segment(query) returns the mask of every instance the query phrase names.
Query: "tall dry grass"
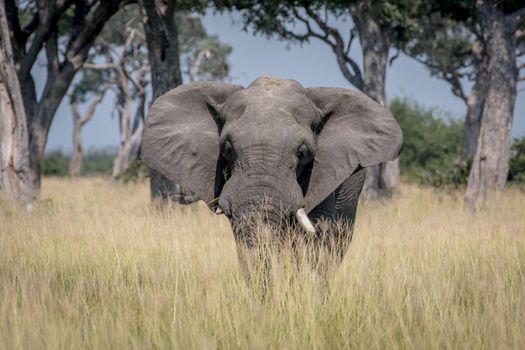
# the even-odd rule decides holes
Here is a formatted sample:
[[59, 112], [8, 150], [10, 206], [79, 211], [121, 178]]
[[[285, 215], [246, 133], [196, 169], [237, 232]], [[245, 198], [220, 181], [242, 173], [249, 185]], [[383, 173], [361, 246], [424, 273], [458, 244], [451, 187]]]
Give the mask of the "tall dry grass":
[[0, 205], [0, 349], [188, 348], [295, 349], [355, 348], [378, 349], [413, 348], [417, 349], [446, 348], [525, 348], [525, 193], [511, 189], [488, 209], [474, 215], [467, 213], [460, 193], [439, 194], [427, 189], [405, 186], [401, 194], [388, 203], [364, 203], [360, 208], [353, 241], [341, 268], [327, 281], [307, 269], [283, 268], [273, 275], [271, 291], [264, 294], [244, 278], [238, 265], [232, 233], [225, 217], [217, 217], [201, 206], [187, 207], [161, 212], [150, 208], [147, 184], [123, 185], [99, 179], [73, 181], [54, 179], [44, 179], [41, 203], [33, 213], [25, 213], [5, 204]]

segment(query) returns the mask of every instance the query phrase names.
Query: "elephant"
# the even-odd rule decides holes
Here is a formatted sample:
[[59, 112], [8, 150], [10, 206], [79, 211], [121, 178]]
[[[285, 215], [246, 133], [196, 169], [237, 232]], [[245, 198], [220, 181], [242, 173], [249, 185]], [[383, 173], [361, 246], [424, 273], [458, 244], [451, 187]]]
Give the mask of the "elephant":
[[247, 87], [221, 82], [196, 82], [179, 86], [160, 97], [154, 102], [145, 121], [140, 158], [152, 168], [191, 191], [217, 213], [226, 215], [231, 224], [238, 252], [253, 249], [255, 242], [253, 229], [248, 223], [250, 218], [262, 212], [266, 224], [278, 228], [285, 222], [297, 222], [296, 235], [312, 235], [316, 241], [332, 231], [320, 232], [320, 223], [325, 222], [330, 226], [342, 221], [348, 226], [346, 233], [337, 239], [339, 259], [343, 259], [352, 235], [358, 201], [365, 178], [366, 168], [397, 158], [402, 144], [402, 131], [389, 111], [362, 93], [344, 88], [317, 87], [305, 88], [295, 80], [261, 76]]

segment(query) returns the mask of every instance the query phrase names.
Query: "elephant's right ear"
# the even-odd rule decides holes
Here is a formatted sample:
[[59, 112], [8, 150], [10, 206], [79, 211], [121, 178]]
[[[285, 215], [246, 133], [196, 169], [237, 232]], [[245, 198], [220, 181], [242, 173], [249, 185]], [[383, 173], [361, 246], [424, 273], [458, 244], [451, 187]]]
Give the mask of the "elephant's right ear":
[[209, 202], [216, 196], [216, 176], [222, 176], [222, 171], [218, 171], [220, 154], [219, 139], [218, 110], [230, 96], [244, 87], [237, 85], [214, 82], [197, 82], [180, 86], [168, 92], [156, 100], [152, 106], [146, 119], [142, 138], [141, 157], [143, 161], [166, 177], [193, 192], [200, 199]]

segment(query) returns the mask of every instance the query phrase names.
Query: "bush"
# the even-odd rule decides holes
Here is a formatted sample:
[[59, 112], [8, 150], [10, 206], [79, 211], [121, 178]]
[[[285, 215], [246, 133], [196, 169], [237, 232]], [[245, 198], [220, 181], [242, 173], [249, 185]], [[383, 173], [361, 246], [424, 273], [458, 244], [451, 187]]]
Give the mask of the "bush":
[[42, 162], [42, 174], [48, 176], [68, 176], [68, 170], [69, 158], [60, 151], [54, 151], [45, 155]]
[[82, 175], [88, 176], [99, 175], [111, 176], [113, 167], [113, 163], [115, 158], [115, 152], [111, 150], [106, 149], [102, 150], [91, 150], [85, 155], [84, 155], [82, 167]]
[[511, 157], [509, 167], [508, 181], [514, 183], [525, 184], [525, 136], [514, 140], [511, 150]]
[[458, 186], [465, 184], [468, 176], [468, 163], [462, 160], [461, 155], [463, 135], [463, 122], [446, 116], [434, 109], [422, 107], [414, 101], [407, 99], [396, 99], [391, 102], [390, 109], [404, 132], [404, 143], [400, 158], [400, 165], [403, 176], [409, 180], [414, 180], [423, 184], [438, 187], [451, 184]]
[[121, 181], [125, 183], [132, 182], [136, 182], [144, 179], [150, 176], [150, 170], [148, 166], [140, 159], [134, 159], [131, 163], [129, 168], [122, 174], [117, 177], [117, 180]]
[[[90, 150], [83, 158], [81, 173], [84, 176], [111, 176], [115, 154], [112, 150]], [[45, 176], [69, 176], [69, 168], [70, 156], [66, 155], [61, 151], [54, 151], [46, 154], [45, 155], [42, 162], [42, 174]]]

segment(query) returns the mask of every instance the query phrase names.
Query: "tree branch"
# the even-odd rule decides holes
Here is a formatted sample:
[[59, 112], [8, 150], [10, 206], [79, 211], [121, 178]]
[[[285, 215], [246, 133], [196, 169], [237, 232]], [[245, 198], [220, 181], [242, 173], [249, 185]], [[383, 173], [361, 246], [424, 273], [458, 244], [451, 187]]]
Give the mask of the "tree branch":
[[[338, 64], [343, 74], [348, 81], [358, 89], [362, 89], [364, 83], [362, 77], [361, 70], [357, 62], [348, 55], [351, 44], [355, 37], [351, 35], [349, 41], [348, 45], [345, 45], [344, 41], [338, 30], [331, 27], [317, 14], [308, 7], [305, 7], [305, 11], [310, 18], [313, 19], [320, 29], [324, 32], [323, 36], [319, 35], [316, 37], [330, 45], [336, 56]], [[310, 22], [303, 18], [303, 21]], [[332, 38], [332, 42], [329, 38]], [[349, 65], [352, 71], [348, 67]]]
[[113, 63], [100, 63], [96, 64], [90, 63], [84, 63], [83, 68], [85, 69], [89, 69], [97, 71], [116, 70], [120, 69], [119, 68], [117, 64]]
[[73, 114], [73, 116], [76, 122], [80, 122], [82, 119], [82, 117], [78, 107], [78, 103], [75, 101], [76, 102], [71, 102], [70, 104]]
[[204, 50], [199, 50], [196, 56], [195, 60], [189, 69], [189, 74], [190, 82], [193, 82], [198, 80], [198, 76], [201, 64], [202, 64], [202, 60], [205, 58], [209, 58], [211, 55], [210, 51], [207, 49], [202, 49]]
[[102, 101], [105, 95], [110, 86], [106, 86], [105, 88], [94, 97], [90, 103], [86, 112], [83, 117], [80, 118], [80, 124], [82, 125], [86, 124], [89, 120], [91, 120], [97, 107]]
[[131, 0], [105, 0], [100, 2], [96, 8], [88, 14], [85, 20], [85, 25], [76, 37], [72, 37], [66, 48], [66, 60], [77, 69], [81, 67], [93, 42], [102, 29], [105, 23], [108, 19], [113, 14], [121, 7], [131, 2]]
[[54, 30], [49, 36], [46, 42], [46, 53], [48, 72], [54, 74], [58, 74], [60, 69], [60, 64], [58, 54], [58, 33]]
[[5, 9], [8, 25], [13, 34], [13, 40], [11, 40], [14, 54], [15, 56], [15, 60], [18, 61], [21, 55], [24, 48], [22, 37], [22, 32], [19, 21], [18, 12], [19, 10], [17, 4], [14, 0], [5, 0]]
[[468, 98], [464, 91], [463, 85], [460, 80], [464, 75], [457, 71], [455, 71], [453, 67], [450, 67], [448, 71], [443, 72], [443, 67], [426, 60], [422, 59], [416, 55], [411, 55], [410, 53], [406, 52], [408, 56], [420, 63], [438, 71], [443, 77], [452, 87], [452, 93], [466, 103], [468, 102]]
[[20, 62], [19, 75], [23, 80], [29, 74], [32, 67], [44, 43], [48, 38], [53, 27], [55, 27], [61, 14], [72, 4], [72, 0], [68, 0], [56, 6], [50, 6], [46, 3], [38, 3], [38, 24], [35, 29], [33, 39], [26, 53]]
[[451, 84], [452, 88], [452, 93], [459, 98], [463, 100], [466, 104], [468, 103], [468, 99], [464, 92], [463, 86], [460, 80], [460, 75], [459, 75], [455, 72], [450, 71], [445, 74], [444, 73], [445, 80], [446, 80]]
[[354, 26], [350, 31], [350, 36], [348, 41], [346, 50], [344, 52], [345, 56], [349, 56], [350, 50], [353, 42], [356, 36], [356, 29]]
[[507, 16], [510, 21], [512, 21], [512, 22], [515, 27], [520, 25], [521, 24], [525, 21], [525, 7], [523, 7], [519, 9], [508, 15]]

